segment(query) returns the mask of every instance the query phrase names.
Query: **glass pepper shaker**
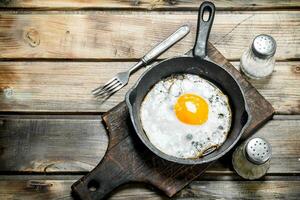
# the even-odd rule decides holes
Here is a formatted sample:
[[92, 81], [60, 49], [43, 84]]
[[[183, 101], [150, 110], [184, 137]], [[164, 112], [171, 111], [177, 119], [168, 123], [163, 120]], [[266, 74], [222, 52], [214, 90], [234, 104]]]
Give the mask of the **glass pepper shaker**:
[[237, 147], [233, 154], [232, 159], [233, 166], [235, 170], [239, 175], [245, 179], [253, 180], [256, 179], [260, 178], [265, 175], [270, 166], [271, 150], [271, 146], [265, 139], [256, 137], [245, 142], [241, 145]]
[[269, 35], [263, 34], [256, 36], [253, 41], [251, 47], [244, 52], [240, 60], [240, 68], [242, 72], [250, 78], [257, 79], [263, 78], [269, 76], [273, 71], [275, 63], [275, 59], [274, 57], [276, 50], [276, 42], [273, 37]]

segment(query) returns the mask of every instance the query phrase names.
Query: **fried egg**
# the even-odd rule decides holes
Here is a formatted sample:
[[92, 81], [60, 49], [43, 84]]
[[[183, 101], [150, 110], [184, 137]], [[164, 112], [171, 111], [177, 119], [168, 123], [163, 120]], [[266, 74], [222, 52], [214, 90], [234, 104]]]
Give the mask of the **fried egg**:
[[232, 116], [228, 98], [218, 87], [209, 81], [196, 75], [188, 74], [181, 74], [165, 78], [154, 85], [144, 98], [140, 110], [141, 120], [143, 128], [149, 140], [157, 149], [166, 154], [174, 157], [191, 159], [200, 157], [206, 154], [207, 150], [215, 149], [222, 145], [225, 141], [231, 125]]

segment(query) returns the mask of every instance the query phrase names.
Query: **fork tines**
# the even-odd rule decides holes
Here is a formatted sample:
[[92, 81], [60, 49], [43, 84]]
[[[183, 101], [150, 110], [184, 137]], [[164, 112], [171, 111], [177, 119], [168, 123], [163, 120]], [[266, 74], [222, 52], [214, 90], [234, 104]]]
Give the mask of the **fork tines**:
[[95, 97], [103, 99], [104, 98], [106, 98], [110, 96], [121, 88], [122, 88], [122, 83], [118, 80], [119, 79], [115, 77], [110, 80], [103, 86], [101, 86], [93, 90], [92, 93]]

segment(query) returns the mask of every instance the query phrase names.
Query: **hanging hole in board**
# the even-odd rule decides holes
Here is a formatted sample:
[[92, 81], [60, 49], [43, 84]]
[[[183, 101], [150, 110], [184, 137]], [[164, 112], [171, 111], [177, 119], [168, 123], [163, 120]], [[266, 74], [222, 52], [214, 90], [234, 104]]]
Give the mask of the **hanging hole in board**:
[[87, 186], [89, 190], [89, 191], [94, 192], [99, 189], [100, 185], [98, 181], [94, 180], [93, 180], [89, 181], [89, 182]]
[[202, 16], [203, 21], [207, 22], [208, 21], [210, 20], [211, 15], [212, 11], [210, 7], [208, 7], [208, 6], [204, 8]]

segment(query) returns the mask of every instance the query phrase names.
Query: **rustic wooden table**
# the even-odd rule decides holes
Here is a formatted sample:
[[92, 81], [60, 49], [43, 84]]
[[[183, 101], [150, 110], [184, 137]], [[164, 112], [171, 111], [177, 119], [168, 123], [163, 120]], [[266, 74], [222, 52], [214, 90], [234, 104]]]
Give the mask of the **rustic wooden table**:
[[[79, 178], [95, 167], [104, 155], [107, 145], [106, 131], [101, 122], [100, 114], [118, 104], [143, 70], [135, 74], [128, 85], [103, 105], [99, 105], [90, 94], [91, 89], [106, 81], [116, 73], [127, 68], [156, 43], [160, 41], [184, 23], [190, 24], [192, 28], [191, 34], [160, 58], [164, 58], [182, 54], [193, 46], [198, 8], [201, 1], [191, 0], [186, 1], [176, 0], [133, 0], [129, 1], [107, 0], [0, 0], [0, 159], [0, 199], [71, 199], [70, 186]], [[273, 154], [271, 166], [265, 178], [255, 181], [245, 181], [238, 177], [232, 170], [231, 164], [215, 163], [200, 180], [196, 180], [176, 195], [176, 199], [197, 198], [212, 199], [285, 199], [300, 199], [300, 34], [300, 2], [296, 0], [286, 1], [255, 0], [246, 1], [236, 0], [230, 1], [216, 0], [217, 12], [210, 40], [237, 68], [242, 51], [246, 49], [255, 35], [262, 33], [270, 34], [276, 39], [278, 46], [276, 54], [277, 62], [272, 78], [251, 82], [267, 100], [271, 102], [276, 111], [275, 117], [256, 134], [267, 138], [273, 146]], [[165, 195], [147, 185], [133, 184], [122, 187], [111, 196], [112, 199], [165, 199]]]

